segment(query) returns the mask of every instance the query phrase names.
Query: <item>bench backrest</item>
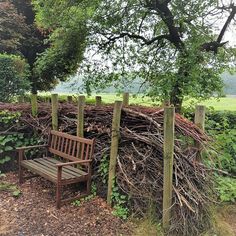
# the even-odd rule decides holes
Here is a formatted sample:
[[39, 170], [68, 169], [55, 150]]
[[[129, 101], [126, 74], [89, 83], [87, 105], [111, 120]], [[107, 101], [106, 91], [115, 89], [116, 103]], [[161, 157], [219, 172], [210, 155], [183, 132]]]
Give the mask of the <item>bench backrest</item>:
[[50, 134], [49, 143], [49, 150], [50, 152], [63, 158], [71, 161], [86, 160], [91, 159], [93, 155], [95, 139], [87, 139], [61, 132], [52, 130]]

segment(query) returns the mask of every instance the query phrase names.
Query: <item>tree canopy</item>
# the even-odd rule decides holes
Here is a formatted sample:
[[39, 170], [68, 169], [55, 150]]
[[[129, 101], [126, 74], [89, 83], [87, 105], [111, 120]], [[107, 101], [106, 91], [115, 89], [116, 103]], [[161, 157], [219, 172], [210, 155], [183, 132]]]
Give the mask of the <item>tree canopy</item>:
[[[140, 1], [136, 0], [122, 1], [101, 0], [91, 1], [86, 0], [78, 1], [68, 1], [62, 0], [58, 2], [51, 0], [34, 1], [37, 12], [37, 21], [39, 25], [51, 31], [50, 43], [52, 47], [43, 54], [37, 65], [37, 71], [42, 77], [47, 75], [48, 67], [53, 68], [66, 68], [65, 74], [75, 72], [79, 62], [84, 61], [78, 70], [82, 73], [87, 83], [96, 87], [122, 80], [130, 80], [140, 77], [144, 79], [147, 86], [147, 94], [163, 99], [170, 99], [173, 104], [180, 107], [185, 96], [189, 96], [197, 98], [206, 98], [217, 92], [220, 92], [223, 86], [222, 80], [219, 75], [225, 70], [235, 66], [235, 48], [224, 37], [225, 33], [232, 27], [235, 21], [236, 7], [233, 1], [205, 0], [194, 1], [184, 0], [146, 0]], [[49, 77], [64, 75], [60, 70], [58, 74], [52, 69]]]
[[[80, 16], [84, 14], [82, 10], [78, 10], [78, 8], [66, 8], [67, 12], [66, 18], [61, 23], [58, 23], [57, 18], [52, 19], [55, 15], [56, 9], [57, 5], [62, 7], [60, 3], [53, 1], [47, 1], [42, 5], [43, 1], [34, 1], [36, 9], [43, 7], [44, 10], [41, 15], [47, 14], [50, 19], [47, 23], [36, 25], [35, 20], [35, 11], [31, 0], [5, 0], [0, 3], [0, 12], [1, 14], [0, 29], [4, 33], [0, 35], [0, 52], [5, 53], [13, 53], [24, 57], [29, 64], [30, 68], [30, 74], [29, 78], [31, 85], [31, 90], [34, 94], [38, 92], [36, 91], [49, 90], [55, 86], [59, 80], [66, 80], [68, 76], [76, 72], [78, 67], [78, 64], [82, 59], [85, 48], [86, 26]], [[38, 19], [41, 17], [38, 14]]]
[[[88, 77], [92, 83], [109, 82], [111, 78], [116, 79], [133, 76], [133, 78], [138, 77], [144, 78], [149, 88], [149, 94], [164, 99], [170, 99], [173, 104], [180, 107], [185, 96], [189, 96], [199, 98], [206, 98], [210, 96], [215, 92], [220, 92], [223, 86], [222, 80], [220, 75], [224, 70], [234, 66], [236, 51], [228, 42], [223, 40], [226, 32], [234, 21], [236, 11], [236, 7], [232, 1], [225, 5], [216, 0], [206, 1], [207, 0], [193, 1], [164, 0], [140, 1], [135, 0], [129, 1], [116, 1], [115, 5], [113, 1], [101, 1], [100, 7], [96, 11], [90, 25], [91, 32], [90, 45], [96, 45], [101, 58], [101, 63], [98, 62], [97, 57], [93, 57], [92, 64], [90, 59], [85, 68], [90, 75]], [[96, 81], [90, 79], [93, 72], [97, 75], [98, 80]], [[94, 46], [92, 46], [90, 51], [94, 50]], [[104, 61], [110, 61], [106, 65]], [[105, 74], [108, 76], [101, 76]]]

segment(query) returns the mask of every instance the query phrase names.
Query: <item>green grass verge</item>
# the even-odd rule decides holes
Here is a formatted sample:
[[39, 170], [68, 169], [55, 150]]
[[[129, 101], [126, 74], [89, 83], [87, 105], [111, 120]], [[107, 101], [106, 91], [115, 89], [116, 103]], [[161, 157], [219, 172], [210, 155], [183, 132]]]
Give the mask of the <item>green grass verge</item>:
[[[225, 97], [221, 98], [212, 98], [205, 101], [199, 102], [197, 102], [197, 100], [190, 99], [184, 102], [183, 106], [193, 106], [197, 104], [201, 104], [204, 105], [209, 108], [213, 108], [216, 110], [221, 110], [236, 111], [236, 98], [230, 97]], [[133, 105], [154, 106], [158, 106], [162, 103], [158, 101], [154, 101], [149, 97], [141, 95], [130, 95], [130, 104]], [[117, 100], [122, 100], [122, 95], [118, 94], [114, 94], [103, 93], [99, 94], [94, 94], [90, 97], [86, 97], [86, 102], [90, 104], [95, 102], [95, 96], [101, 96], [102, 98], [102, 102], [106, 104], [110, 104]], [[61, 97], [65, 100], [67, 95], [72, 95], [76, 96], [76, 94], [67, 94], [61, 93], [60, 96]], [[50, 93], [41, 93], [38, 95], [46, 96], [50, 96]]]

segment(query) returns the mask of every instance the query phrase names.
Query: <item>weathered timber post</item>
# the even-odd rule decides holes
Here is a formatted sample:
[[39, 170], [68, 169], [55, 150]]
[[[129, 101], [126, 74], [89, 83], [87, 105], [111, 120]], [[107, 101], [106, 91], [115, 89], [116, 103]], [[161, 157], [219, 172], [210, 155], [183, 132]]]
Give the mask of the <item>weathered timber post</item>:
[[78, 106], [77, 123], [77, 136], [82, 137], [84, 137], [84, 112], [85, 100], [85, 96], [82, 96], [82, 95], [78, 97]]
[[195, 115], [194, 122], [198, 127], [204, 131], [205, 129], [205, 106], [201, 105], [197, 105], [195, 109]]
[[37, 116], [38, 112], [38, 107], [37, 98], [37, 94], [31, 94], [31, 106], [32, 114], [33, 116]]
[[72, 103], [73, 99], [72, 96], [67, 96], [67, 99], [68, 103]]
[[[201, 105], [197, 105], [195, 109], [195, 113], [194, 122], [203, 132], [205, 129], [205, 106]], [[201, 158], [202, 154], [200, 150], [201, 150], [201, 144], [199, 142], [195, 142], [195, 145], [198, 150], [199, 150], [197, 154], [196, 160], [199, 161], [201, 161]]]
[[173, 172], [173, 168], [174, 146], [174, 134], [175, 112], [175, 108], [173, 107], [165, 107], [164, 110], [164, 168], [163, 189], [163, 227], [164, 231], [168, 231], [170, 224], [171, 213], [172, 197], [172, 192]]
[[109, 172], [108, 181], [107, 204], [111, 205], [111, 199], [112, 191], [112, 187], [115, 176], [115, 172], [117, 159], [118, 151], [118, 147], [120, 132], [120, 125], [121, 115], [122, 101], [115, 101], [113, 114], [112, 127], [111, 149], [110, 152]]
[[58, 94], [52, 94], [51, 96], [52, 112], [52, 129], [54, 130], [58, 130]]
[[96, 96], [95, 99], [95, 105], [97, 106], [101, 106], [102, 102], [102, 97], [100, 96]]
[[130, 93], [127, 92], [123, 93], [123, 106], [129, 106], [129, 94]]

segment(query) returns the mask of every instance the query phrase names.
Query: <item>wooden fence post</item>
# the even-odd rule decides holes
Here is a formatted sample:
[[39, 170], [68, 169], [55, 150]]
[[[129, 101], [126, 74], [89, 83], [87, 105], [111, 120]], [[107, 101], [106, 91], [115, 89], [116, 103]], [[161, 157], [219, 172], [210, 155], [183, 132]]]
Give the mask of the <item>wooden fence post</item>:
[[109, 172], [108, 181], [107, 204], [111, 205], [111, 201], [112, 189], [113, 181], [115, 177], [115, 172], [117, 159], [118, 151], [118, 147], [120, 132], [120, 125], [121, 115], [122, 101], [115, 101], [113, 114], [112, 127], [111, 149], [110, 152]]
[[53, 94], [51, 95], [52, 111], [52, 129], [54, 130], [58, 130], [58, 94]]
[[173, 107], [165, 107], [164, 110], [164, 168], [163, 189], [163, 227], [164, 231], [168, 231], [170, 224], [171, 213], [172, 199], [172, 193], [173, 171], [173, 167], [174, 145], [174, 134], [175, 112], [175, 108]]
[[205, 129], [205, 106], [201, 105], [197, 105], [195, 109], [195, 113], [194, 122], [198, 127], [204, 131]]
[[[195, 113], [194, 122], [202, 131], [205, 131], [205, 106], [201, 105], [197, 105], [195, 109]], [[199, 142], [195, 142], [195, 146], [199, 151], [197, 153], [196, 159], [197, 161], [201, 161], [202, 157], [202, 152], [200, 151], [201, 149], [201, 144]]]
[[31, 94], [31, 102], [32, 114], [34, 117], [37, 116], [38, 112], [38, 107], [37, 98], [37, 94]]
[[129, 94], [130, 93], [127, 92], [123, 93], [123, 106], [129, 106]]
[[101, 106], [102, 102], [102, 97], [100, 96], [96, 96], [95, 99], [95, 105], [97, 106]]
[[84, 112], [85, 100], [85, 96], [82, 95], [78, 97], [78, 106], [77, 123], [77, 136], [82, 137], [84, 137]]
[[68, 103], [72, 103], [73, 99], [72, 100], [72, 96], [67, 96], [67, 99]]

